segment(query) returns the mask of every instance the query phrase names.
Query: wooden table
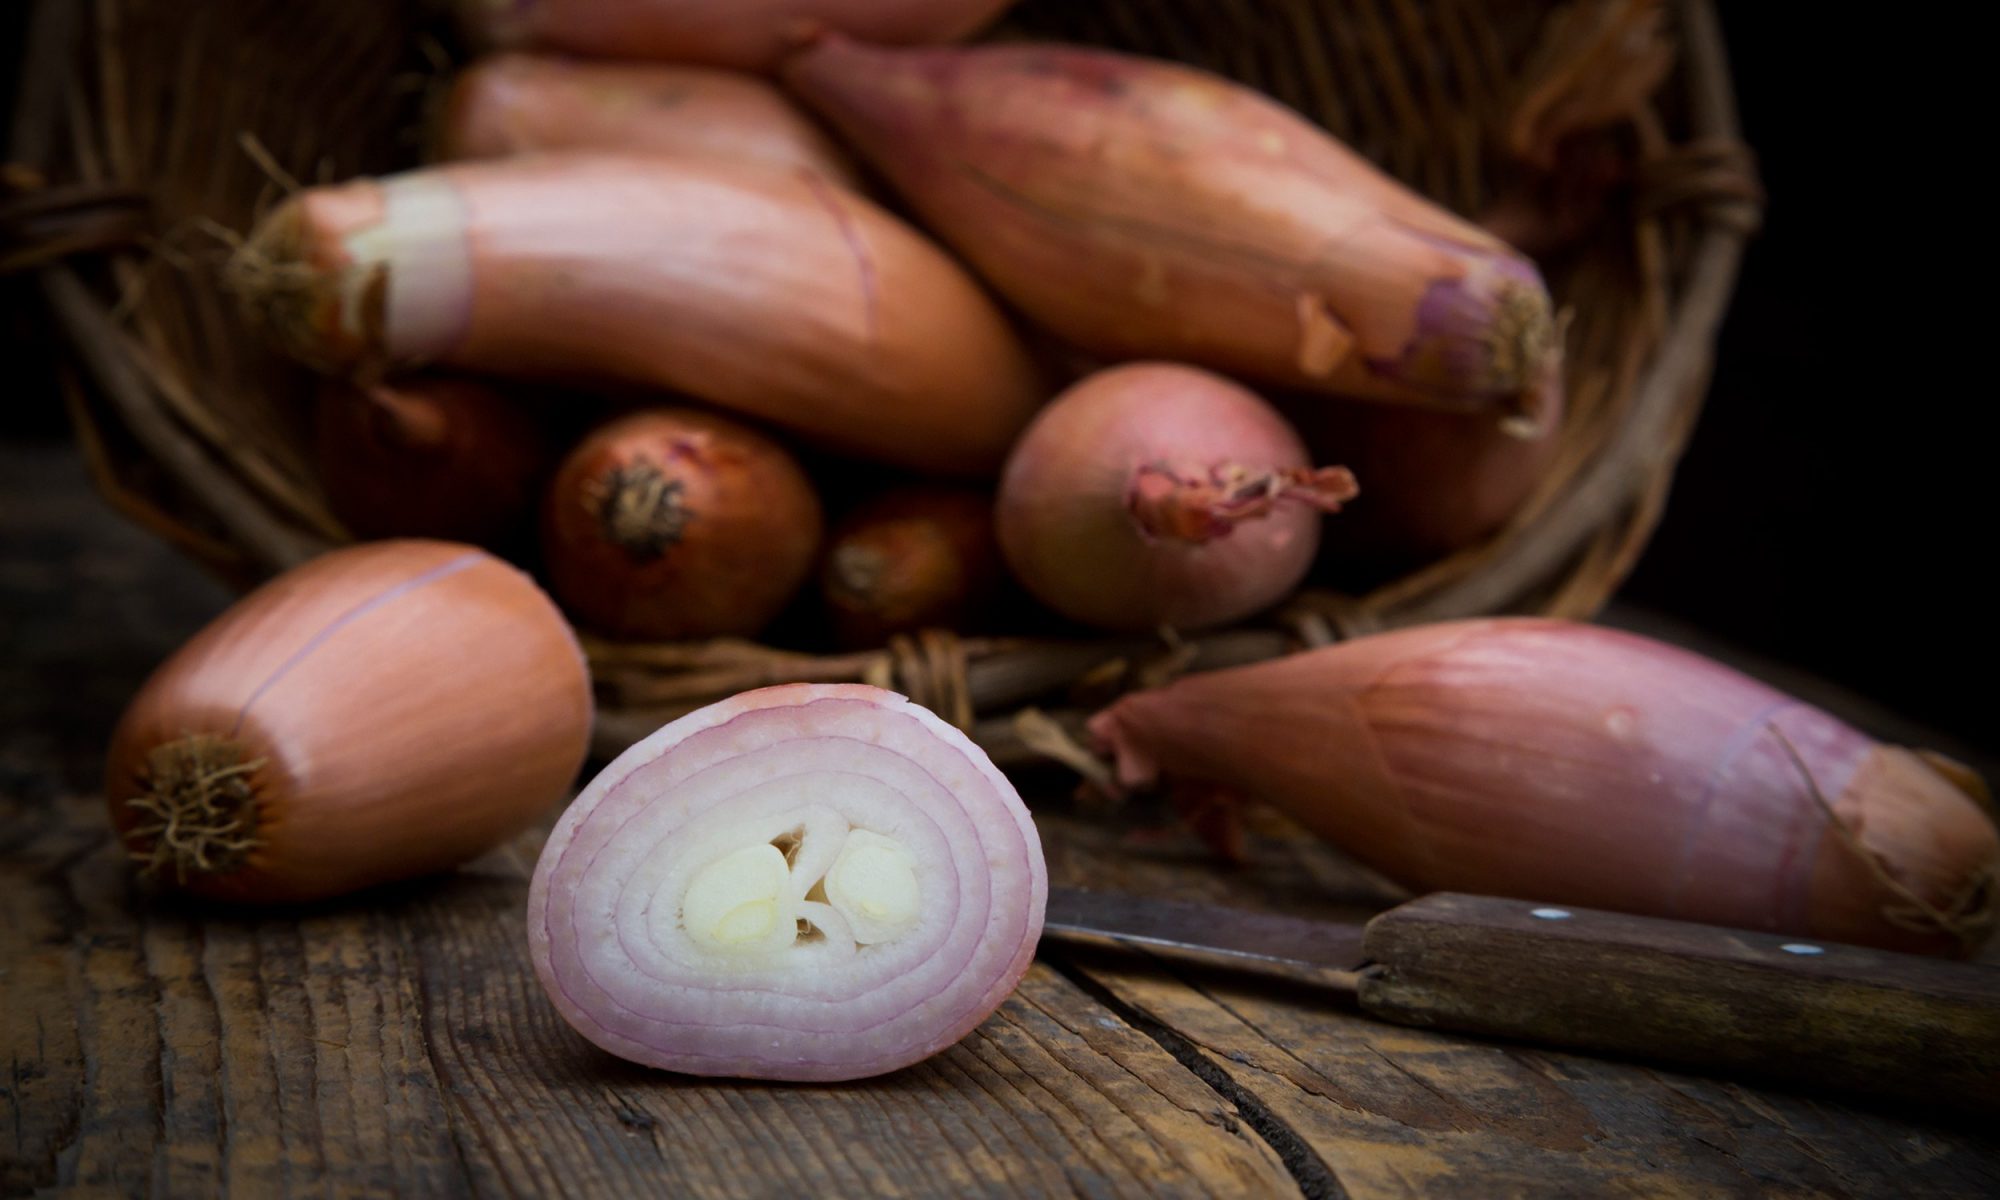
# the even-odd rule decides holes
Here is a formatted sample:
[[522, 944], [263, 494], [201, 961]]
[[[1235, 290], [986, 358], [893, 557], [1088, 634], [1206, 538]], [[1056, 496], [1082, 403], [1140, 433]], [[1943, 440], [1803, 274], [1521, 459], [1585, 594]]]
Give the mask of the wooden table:
[[[960, 1045], [894, 1077], [840, 1087], [781, 1087], [691, 1080], [632, 1067], [595, 1050], [560, 1022], [530, 977], [521, 923], [533, 836], [456, 875], [299, 912], [256, 914], [204, 907], [139, 889], [108, 835], [97, 787], [101, 747], [123, 701], [153, 664], [228, 598], [87, 494], [73, 459], [0, 447], [0, 1038], [0, 1193], [48, 1189], [100, 1196], [432, 1195], [766, 1196], [1089, 1195], [1392, 1197], [1828, 1195], [2000, 1196], [2000, 1142], [1916, 1119], [1649, 1069], [1378, 1025], [1316, 994], [1140, 961], [1047, 953], [1000, 1012]], [[1366, 874], [1310, 843], [1263, 838], [1253, 870], [1225, 871], [1146, 812], [1086, 814], [1043, 800], [1037, 811], [1055, 878], [1329, 913], [1361, 913], [1390, 899]]]

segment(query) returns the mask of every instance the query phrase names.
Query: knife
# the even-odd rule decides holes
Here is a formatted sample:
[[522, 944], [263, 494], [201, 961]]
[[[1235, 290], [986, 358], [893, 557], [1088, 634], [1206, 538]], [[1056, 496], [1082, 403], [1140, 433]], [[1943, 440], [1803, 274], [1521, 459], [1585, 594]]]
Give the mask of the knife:
[[1283, 977], [1350, 995], [1367, 1014], [1400, 1024], [1509, 1039], [1601, 1055], [1644, 1060], [1726, 1075], [1979, 1112], [2000, 1111], [2000, 970], [1841, 944], [1556, 905], [1447, 893], [1423, 896], [1359, 925], [1084, 889], [1050, 888], [1044, 940], [1157, 954], [1170, 959]]

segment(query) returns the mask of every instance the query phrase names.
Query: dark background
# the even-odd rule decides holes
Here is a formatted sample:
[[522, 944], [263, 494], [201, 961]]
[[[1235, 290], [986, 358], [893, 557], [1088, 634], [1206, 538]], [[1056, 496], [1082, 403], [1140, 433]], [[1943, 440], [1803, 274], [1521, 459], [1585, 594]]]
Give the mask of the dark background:
[[1996, 506], [1991, 459], [1981, 442], [1996, 387], [1978, 366], [1993, 356], [1994, 334], [1973, 328], [1995, 305], [1958, 298], [1972, 292], [1990, 240], [1959, 231], [1965, 177], [1939, 135], [1954, 125], [1951, 97], [1932, 82], [1955, 71], [1946, 31], [1917, 6], [1905, 14], [1871, 13], [1866, 21], [1834, 20], [1829, 10], [1737, 0], [1720, 4], [1747, 141], [1756, 149], [1770, 200], [1764, 230], [1751, 246], [1719, 346], [1713, 386], [1659, 533], [1620, 597], [1682, 617], [1708, 632], [1817, 672], [1990, 751], [2000, 745], [1990, 672], [1998, 665], [1987, 560], [1993, 548]]
[[[1955, 225], [1956, 160], [1917, 152], [1949, 109], [1901, 85], [1908, 75], [1949, 72], [1937, 59], [1939, 26], [1921, 19], [1838, 22], [1816, 9], [1742, 1], [1721, 4], [1747, 138], [1757, 151], [1770, 198], [1766, 227], [1748, 253], [1735, 302], [1720, 340], [1713, 388], [1660, 532], [1621, 597], [1761, 655], [1819, 674], [1989, 753], [2000, 752], [1989, 674], [1997, 663], [1984, 576], [1996, 508], [1979, 430], [1993, 397], [1991, 332], [1971, 325], [1995, 305], [1979, 295], [1983, 222]], [[0, 438], [58, 444], [68, 435], [46, 366], [46, 333], [34, 328], [34, 289], [19, 279], [0, 281], [0, 338], [10, 361], [0, 409]], [[17, 28], [27, 5], [0, 5], [0, 95], [12, 104]]]

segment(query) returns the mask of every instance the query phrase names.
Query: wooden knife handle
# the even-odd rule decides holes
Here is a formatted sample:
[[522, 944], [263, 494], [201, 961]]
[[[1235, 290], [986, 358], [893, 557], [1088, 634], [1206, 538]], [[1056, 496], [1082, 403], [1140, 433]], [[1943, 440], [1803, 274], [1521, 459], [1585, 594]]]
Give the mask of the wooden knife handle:
[[1367, 926], [1364, 948], [1372, 965], [1362, 972], [1357, 995], [1365, 1011], [1399, 1023], [1503, 1037], [1602, 1054], [1639, 1058], [1727, 1074], [1975, 1111], [2000, 1111], [2000, 970], [1844, 945], [1559, 906], [1440, 892], [1379, 915]]

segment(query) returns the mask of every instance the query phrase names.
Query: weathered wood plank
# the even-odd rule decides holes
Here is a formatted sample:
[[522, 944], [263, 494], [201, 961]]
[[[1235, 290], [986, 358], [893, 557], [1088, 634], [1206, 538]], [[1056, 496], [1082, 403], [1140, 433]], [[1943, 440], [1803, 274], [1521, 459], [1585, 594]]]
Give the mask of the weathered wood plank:
[[1048, 969], [1037, 965], [1014, 998], [966, 1041], [930, 1061], [886, 1078], [836, 1087], [777, 1087], [681, 1078], [633, 1067], [599, 1051], [563, 1025], [530, 976], [524, 952], [522, 881], [495, 876], [461, 881], [410, 912], [409, 934], [421, 946], [427, 1029], [460, 1130], [479, 1190], [609, 1196], [662, 1188], [679, 1195], [992, 1195], [1080, 1193], [1105, 1196], [1286, 1194], [1293, 1189], [1280, 1161], [1227, 1104], [1155, 1044]]
[[1615, 1063], [1457, 1038], [1378, 1023], [1327, 1004], [1324, 996], [1218, 976], [1187, 980], [1162, 968], [1093, 957], [1079, 969], [1119, 1001], [1176, 1032], [1305, 1140], [1356, 1200], [1380, 1197], [1474, 1197], [1631, 1194], [1653, 1196], [1987, 1196], [2000, 1194], [2000, 1149], [1989, 1139], [1876, 1113]]
[[0, 1186], [9, 1191], [51, 1185], [124, 1194], [207, 1195], [369, 1194], [463, 1190], [464, 1177], [422, 1041], [413, 972], [386, 915], [362, 906], [295, 917], [230, 914], [133, 892], [128, 868], [110, 842], [96, 800], [76, 797], [60, 805], [68, 820], [1, 858], [0, 1041], [12, 1067], [10, 1086], [0, 1092], [0, 1130], [11, 1130], [11, 1143], [0, 1157]]
[[126, 1194], [348, 1195], [408, 1193], [739, 1196], [800, 1194], [1202, 1196], [1297, 1194], [1282, 1162], [1237, 1110], [1162, 1049], [1053, 971], [1039, 965], [1003, 1010], [959, 1047], [897, 1076], [844, 1087], [778, 1087], [686, 1079], [630, 1066], [598, 1051], [562, 1024], [531, 977], [522, 925], [531, 841], [462, 874], [292, 915], [246, 916], [134, 890], [90, 797], [61, 803], [69, 819], [0, 861], [6, 928], [0, 931], [0, 1037], [15, 1073], [0, 1099], [0, 1130], [12, 1130], [3, 1181], [7, 1191], [56, 1185]]
[[[1423, 1031], [1373, 1020], [1329, 992], [1113, 953], [1046, 952], [1045, 956], [1177, 1049], [1182, 1057], [1238, 1088], [1317, 1157], [1355, 1200], [1389, 1197], [1548, 1195], [2000, 1195], [2000, 1140], [1914, 1118], [1631, 1065]], [[1087, 822], [1046, 810], [1037, 817], [1052, 848], [1052, 876], [1062, 882], [1206, 900], [1247, 908], [1352, 919], [1397, 900], [1396, 892], [1321, 844], [1285, 836], [1283, 823], [1265, 823], [1273, 835], [1251, 839], [1252, 864], [1237, 870], [1219, 868], [1190, 837], [1158, 828], [1159, 814], [1138, 810]]]

